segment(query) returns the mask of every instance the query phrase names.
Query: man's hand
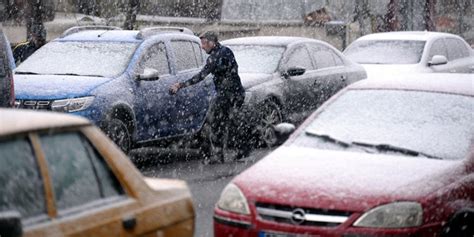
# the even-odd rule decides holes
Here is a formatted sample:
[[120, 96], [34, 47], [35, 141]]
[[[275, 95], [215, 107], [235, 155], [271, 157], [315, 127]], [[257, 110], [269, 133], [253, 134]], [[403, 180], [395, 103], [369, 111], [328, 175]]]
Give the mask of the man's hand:
[[173, 95], [177, 93], [179, 90], [180, 89], [182, 88], [182, 84], [180, 83], [176, 83], [172, 85], [169, 89], [169, 93]]

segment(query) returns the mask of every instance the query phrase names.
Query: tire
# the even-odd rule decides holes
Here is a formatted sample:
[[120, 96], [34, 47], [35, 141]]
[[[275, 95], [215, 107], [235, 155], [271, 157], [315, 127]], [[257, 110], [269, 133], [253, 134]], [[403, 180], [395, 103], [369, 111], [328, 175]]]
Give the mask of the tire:
[[130, 133], [126, 125], [123, 121], [114, 118], [107, 122], [106, 123], [105, 127], [106, 126], [104, 130], [106, 134], [124, 153], [128, 153], [131, 147], [131, 138]]
[[256, 129], [260, 146], [268, 147], [269, 148], [277, 145], [278, 141], [277, 137], [274, 130], [275, 126], [283, 121], [283, 118], [281, 110], [278, 104], [272, 100], [267, 100], [263, 105], [258, 113], [257, 112]]

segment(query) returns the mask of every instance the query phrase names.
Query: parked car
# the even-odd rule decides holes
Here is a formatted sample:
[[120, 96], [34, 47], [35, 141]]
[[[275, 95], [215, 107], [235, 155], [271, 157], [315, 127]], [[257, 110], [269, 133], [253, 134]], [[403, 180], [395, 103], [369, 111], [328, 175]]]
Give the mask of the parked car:
[[248, 126], [246, 135], [254, 131], [258, 140], [269, 146], [275, 145], [276, 139], [273, 129], [275, 125], [284, 121], [300, 122], [324, 101], [344, 87], [356, 81], [366, 78], [366, 73], [362, 67], [346, 59], [337, 49], [322, 41], [307, 38], [293, 37], [262, 36], [264, 37], [248, 37], [226, 40], [221, 42], [232, 50], [239, 66], [239, 74], [246, 92], [242, 121], [246, 122]]
[[193, 236], [195, 215], [190, 192], [185, 182], [171, 179], [144, 178], [118, 147], [86, 119], [66, 114], [8, 109], [0, 109], [0, 236], [159, 236]]
[[13, 75], [12, 71], [15, 67], [15, 65], [12, 53], [9, 42], [2, 29], [0, 25], [0, 107], [13, 107], [15, 99], [14, 92], [14, 88]]
[[199, 71], [204, 61], [204, 56], [200, 47], [200, 41], [189, 29], [183, 28], [159, 27], [144, 29], [140, 31], [128, 31], [110, 27], [89, 26], [71, 28], [60, 37], [43, 46], [18, 67], [15, 71], [15, 80], [17, 107], [24, 108], [67, 112], [86, 117], [102, 128], [125, 152], [131, 147], [166, 138], [192, 135], [198, 132], [204, 123], [210, 102], [215, 93], [212, 81], [206, 80], [195, 86], [186, 88], [178, 95], [169, 95], [168, 90], [173, 83], [187, 80]]
[[370, 34], [359, 38], [348, 46], [343, 53], [350, 59], [363, 65], [367, 71], [369, 78], [377, 78], [383, 75], [389, 75], [405, 73], [436, 73], [440, 72], [457, 73], [474, 73], [474, 52], [469, 46], [464, 39], [454, 34], [424, 31], [426, 32], [391, 32]]
[[[474, 103], [474, 78], [466, 74], [425, 74], [382, 80], [364, 80], [349, 86], [325, 103], [302, 124], [284, 144], [244, 172], [235, 177], [223, 191], [215, 208], [214, 219], [214, 236], [422, 236], [472, 236], [474, 232], [474, 127], [473, 119]], [[276, 130], [281, 131], [290, 125], [280, 124]]]

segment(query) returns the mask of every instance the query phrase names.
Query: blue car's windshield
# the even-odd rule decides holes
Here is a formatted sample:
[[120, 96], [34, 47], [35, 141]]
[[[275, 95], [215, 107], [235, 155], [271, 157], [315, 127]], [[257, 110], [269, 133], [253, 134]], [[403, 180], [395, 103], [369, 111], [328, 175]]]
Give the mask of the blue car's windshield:
[[55, 41], [45, 45], [26, 60], [15, 70], [16, 73], [31, 74], [64, 75], [72, 75], [93, 76], [112, 77], [121, 74], [126, 68], [139, 43], [132, 42], [102, 42], [80, 41]]

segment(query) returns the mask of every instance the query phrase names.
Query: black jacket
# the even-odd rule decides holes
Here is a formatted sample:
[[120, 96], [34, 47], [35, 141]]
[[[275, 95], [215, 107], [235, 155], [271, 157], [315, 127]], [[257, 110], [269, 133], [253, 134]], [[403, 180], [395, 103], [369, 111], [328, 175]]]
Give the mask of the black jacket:
[[208, 75], [212, 73], [214, 76], [213, 80], [218, 97], [222, 96], [227, 97], [242, 97], [246, 94], [241, 82], [240, 78], [238, 74], [238, 66], [233, 53], [230, 49], [217, 43], [217, 45], [212, 49], [204, 67], [201, 71], [190, 79], [183, 83], [185, 87], [189, 86], [197, 83], [201, 81]]
[[27, 42], [21, 43], [16, 46], [13, 50], [13, 54], [15, 61], [17, 65], [24, 61], [36, 51], [36, 50], [40, 48], [33, 43], [34, 42], [28, 41]]

